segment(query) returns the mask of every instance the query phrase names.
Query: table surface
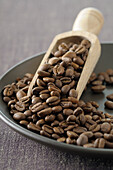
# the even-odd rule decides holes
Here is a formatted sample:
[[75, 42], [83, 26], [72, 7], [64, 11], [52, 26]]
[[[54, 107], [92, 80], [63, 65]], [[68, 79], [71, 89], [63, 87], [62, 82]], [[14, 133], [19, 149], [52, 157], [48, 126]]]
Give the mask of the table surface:
[[[113, 0], [97, 0], [93, 1], [85, 0], [62, 0], [58, 1], [52, 0], [18, 0], [1, 0], [0, 3], [0, 76], [12, 66], [22, 60], [39, 52], [46, 51], [55, 35], [59, 33], [71, 30], [74, 20], [79, 11], [83, 8], [88, 7], [95, 7], [102, 11], [104, 16], [105, 20], [104, 26], [99, 36], [101, 42], [109, 41], [113, 42], [113, 24], [112, 20], [113, 12]], [[82, 158], [80, 156], [69, 153], [64, 152], [53, 149], [35, 142], [19, 134], [8, 127], [5, 123], [0, 120], [0, 133], [1, 137], [0, 154], [0, 164], [1, 170], [39, 170], [37, 169], [46, 170], [65, 170], [72, 169], [81, 170], [106, 169], [113, 169], [113, 161], [108, 160], [104, 161], [102, 159]]]

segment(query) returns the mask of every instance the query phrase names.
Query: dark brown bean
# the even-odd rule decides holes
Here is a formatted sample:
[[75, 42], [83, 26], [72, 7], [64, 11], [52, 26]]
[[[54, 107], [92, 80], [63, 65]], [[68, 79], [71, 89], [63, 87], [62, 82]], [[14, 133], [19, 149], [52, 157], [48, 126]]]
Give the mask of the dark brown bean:
[[18, 111], [24, 111], [25, 109], [25, 104], [21, 102], [16, 102], [15, 107]]
[[104, 137], [106, 140], [113, 141], [113, 134], [110, 134], [104, 133]]
[[37, 113], [38, 116], [41, 117], [45, 117], [45, 116], [50, 114], [52, 112], [52, 108], [51, 107], [47, 107], [49, 108], [46, 108], [38, 112]]
[[48, 122], [53, 122], [55, 119], [55, 115], [48, 115], [45, 117], [45, 121]]
[[40, 126], [44, 124], [45, 122], [45, 120], [43, 119], [41, 119], [36, 122], [36, 126]]
[[62, 86], [62, 81], [57, 79], [55, 82], [56, 86], [58, 86], [60, 89]]
[[72, 97], [77, 98], [78, 93], [77, 92], [75, 89], [71, 89], [69, 92], [69, 96]]
[[62, 111], [62, 107], [60, 106], [56, 106], [52, 107], [52, 109], [53, 113], [57, 113]]
[[64, 130], [60, 127], [54, 127], [53, 130], [56, 134], [63, 134], [64, 132]]
[[45, 71], [49, 69], [50, 68], [50, 64], [47, 63], [40, 66], [40, 71]]
[[28, 121], [24, 120], [21, 120], [19, 123], [24, 126], [27, 126], [29, 124]]
[[105, 90], [106, 86], [104, 85], [97, 85], [99, 86], [95, 86], [91, 87], [92, 91], [96, 93], [100, 93], [104, 91], [102, 90]]
[[74, 110], [73, 114], [76, 115], [76, 116], [81, 114], [84, 113], [82, 108], [78, 107]]
[[39, 76], [44, 77], [49, 77], [50, 75], [50, 73], [48, 72], [39, 70], [38, 73]]
[[75, 139], [71, 139], [69, 136], [66, 140], [66, 143], [69, 144], [76, 144], [76, 140]]
[[105, 133], [108, 133], [110, 131], [111, 127], [109, 123], [105, 122], [106, 123], [101, 124], [101, 131]]
[[66, 140], [66, 138], [65, 137], [61, 137], [56, 140], [59, 142], [65, 142]]
[[61, 137], [57, 134], [52, 134], [52, 138], [57, 139]]
[[69, 115], [66, 120], [68, 122], [73, 122], [74, 121], [75, 123], [76, 119], [76, 116], [74, 115]]
[[53, 97], [49, 97], [46, 101], [46, 103], [51, 103], [57, 101], [59, 98], [56, 96], [51, 96]]
[[27, 126], [28, 129], [31, 130], [39, 132], [41, 129], [40, 127], [35, 125], [34, 123], [30, 122]]
[[78, 137], [77, 141], [77, 145], [82, 146], [83, 146], [83, 145], [88, 143], [88, 137], [86, 135], [82, 134]]
[[73, 110], [71, 109], [64, 109], [63, 112], [64, 115], [68, 116], [73, 114]]
[[14, 114], [13, 117], [15, 120], [19, 121], [20, 120], [24, 120], [26, 118], [25, 114], [21, 112], [18, 112]]
[[45, 84], [43, 80], [42, 82], [42, 80], [38, 78], [37, 81], [37, 85], [40, 86], [46, 86], [46, 84]]
[[111, 101], [113, 101], [113, 94], [108, 94], [110, 95], [106, 96], [107, 99]]
[[45, 124], [45, 125], [42, 126], [42, 129], [46, 132], [50, 134], [54, 133], [53, 132], [53, 130], [51, 126]]
[[40, 135], [45, 136], [50, 138], [52, 136], [50, 134], [43, 130], [41, 130], [40, 133]]
[[82, 133], [86, 132], [88, 130], [84, 127], [79, 126], [73, 129], [74, 132], [79, 134]]
[[113, 101], [106, 101], [104, 104], [106, 108], [113, 110]]
[[79, 135], [72, 131], [67, 131], [67, 136], [71, 138], [77, 138], [78, 136]]
[[67, 94], [70, 89], [70, 86], [68, 85], [64, 85], [61, 90], [63, 94]]

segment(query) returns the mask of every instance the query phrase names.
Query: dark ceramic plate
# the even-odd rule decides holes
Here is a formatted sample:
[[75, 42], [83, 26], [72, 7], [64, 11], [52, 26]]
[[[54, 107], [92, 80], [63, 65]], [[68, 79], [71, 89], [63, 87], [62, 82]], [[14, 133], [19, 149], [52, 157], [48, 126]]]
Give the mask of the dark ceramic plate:
[[[2, 95], [0, 91], [0, 103], [1, 118], [5, 123], [18, 132], [34, 140], [43, 144], [48, 145], [55, 148], [66, 151], [72, 152], [76, 154], [83, 155], [88, 155], [97, 157], [98, 156], [112, 157], [113, 155], [113, 149], [103, 149], [89, 148], [87, 149], [79, 146], [66, 144], [64, 143], [60, 143], [52, 139], [45, 137], [39, 135], [24, 128], [15, 122], [9, 113], [7, 106], [2, 100]], [[0, 90], [1, 92], [3, 88], [3, 87], [8, 84], [14, 82], [17, 77], [21, 77], [26, 73], [28, 72], [35, 73], [36, 70], [41, 60], [44, 55], [44, 53], [40, 53], [42, 54], [37, 54], [23, 61], [12, 68], [8, 71], [1, 77], [0, 84]], [[113, 69], [113, 44], [102, 44], [102, 54], [100, 59], [96, 67], [95, 72], [107, 71], [106, 70], [106, 69], [111, 68]], [[90, 100], [94, 100], [98, 102], [100, 105], [100, 110], [102, 110], [111, 114], [113, 114], [113, 111], [107, 110], [104, 107], [104, 103], [106, 99], [105, 96], [111, 93], [113, 93], [113, 86], [107, 88], [104, 93], [100, 94], [101, 95], [93, 94], [91, 93], [90, 89], [87, 89], [82, 96], [81, 100], [82, 99], [86, 101]]]

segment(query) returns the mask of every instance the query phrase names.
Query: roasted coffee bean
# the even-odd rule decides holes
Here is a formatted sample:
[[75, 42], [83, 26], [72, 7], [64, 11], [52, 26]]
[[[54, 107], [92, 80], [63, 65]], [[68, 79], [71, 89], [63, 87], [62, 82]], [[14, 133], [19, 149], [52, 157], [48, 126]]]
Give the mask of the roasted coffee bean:
[[91, 87], [92, 91], [96, 93], [100, 93], [104, 91], [102, 90], [105, 90], [106, 86], [104, 85], [99, 85], [97, 86], [93, 86]]
[[42, 126], [42, 129], [46, 132], [50, 134], [54, 133], [53, 132], [53, 130], [51, 126], [45, 124], [45, 125]]
[[50, 138], [52, 136], [50, 134], [43, 130], [41, 130], [40, 133], [40, 135], [45, 136]]
[[86, 50], [85, 46], [81, 45], [79, 45], [79, 46], [75, 51], [76, 54], [78, 55], [83, 54]]
[[51, 103], [56, 102], [59, 98], [56, 96], [51, 96], [53, 97], [49, 97], [46, 101], [46, 103], [49, 103], [47, 104]]
[[8, 103], [11, 99], [10, 97], [3, 97], [4, 102]]
[[102, 85], [102, 81], [98, 80], [96, 80], [92, 82], [92, 85], [96, 86], [101, 85]]
[[21, 112], [18, 112], [14, 114], [13, 117], [15, 120], [19, 121], [20, 120], [24, 120], [26, 118], [25, 114]]
[[106, 101], [104, 104], [106, 108], [113, 110], [113, 101]]
[[66, 69], [65, 76], [70, 77], [72, 77], [74, 74], [74, 70], [72, 69]]
[[40, 94], [40, 98], [43, 100], [45, 100], [51, 96], [48, 94]]
[[5, 96], [9, 96], [8, 97], [13, 95], [13, 91], [12, 87], [6, 87], [3, 92], [4, 97]]
[[54, 127], [53, 130], [56, 134], [60, 134], [59, 135], [64, 133], [64, 130], [60, 127]]
[[64, 115], [68, 116], [73, 114], [73, 110], [71, 109], [64, 109], [63, 112]]
[[57, 79], [55, 82], [56, 86], [60, 88], [62, 87], [62, 81]]
[[113, 141], [113, 134], [110, 134], [104, 133], [104, 139], [105, 139], [109, 141]]
[[103, 134], [100, 132], [95, 132], [94, 135], [95, 138], [99, 138], [103, 137]]
[[63, 84], [69, 84], [71, 82], [71, 78], [67, 77], [64, 77], [59, 80], [61, 80]]
[[20, 110], [20, 112], [25, 110], [25, 104], [21, 102], [16, 102], [15, 107], [19, 112]]
[[22, 120], [18, 123], [24, 126], [27, 126], [29, 124], [28, 121], [24, 120]]
[[60, 97], [60, 93], [57, 91], [51, 91], [50, 94], [52, 96], [56, 96]]
[[75, 128], [72, 130], [76, 133], [80, 134], [86, 132], [88, 130], [84, 127], [79, 126]]
[[88, 131], [83, 133], [81, 133], [87, 136], [88, 138], [92, 138], [93, 136], [93, 135], [92, 131]]
[[85, 118], [84, 114], [80, 114], [80, 121], [81, 125], [84, 125], [86, 122], [86, 116]]
[[78, 107], [74, 110], [73, 114], [76, 115], [76, 116], [81, 114], [84, 113], [83, 109], [79, 107]]
[[37, 85], [40, 86], [46, 86], [46, 84], [45, 84], [43, 80], [42, 82], [42, 80], [38, 78], [37, 81]]
[[24, 113], [24, 115], [29, 116], [33, 115], [32, 114], [31, 110], [26, 110]]
[[60, 113], [56, 116], [57, 120], [61, 121], [65, 119], [64, 118], [62, 114]]
[[59, 65], [60, 66], [56, 65], [53, 69], [53, 73], [56, 75], [62, 75], [64, 72], [65, 71], [63, 66]]
[[52, 109], [53, 113], [57, 113], [62, 111], [62, 107], [60, 106], [56, 106], [52, 107]]
[[106, 140], [105, 142], [105, 146], [108, 148], [113, 148], [113, 142], [110, 142]]
[[64, 54], [68, 49], [68, 47], [66, 43], [62, 42], [58, 47], [58, 50], [62, 52]]
[[61, 91], [58, 87], [51, 85], [50, 86], [49, 84], [48, 89], [51, 93], [51, 91], [56, 91], [60, 93], [61, 93]]
[[50, 73], [48, 72], [39, 70], [38, 73], [39, 76], [44, 77], [49, 77], [50, 75]]
[[52, 82], [56, 81], [55, 80], [54, 78], [46, 77], [45, 78], [44, 76], [43, 81], [47, 83]]
[[52, 128], [54, 126], [58, 126], [59, 125], [59, 121], [55, 120], [53, 121], [55, 122], [51, 123]]
[[68, 122], [73, 122], [74, 121], [75, 123], [76, 119], [76, 116], [72, 115], [69, 115], [66, 120]]
[[99, 148], [104, 148], [105, 146], [105, 139], [101, 138], [97, 138], [94, 143], [94, 147]]
[[52, 108], [51, 107], [47, 107], [49, 108], [46, 108], [38, 112], [37, 113], [38, 116], [41, 117], [45, 117], [45, 116], [50, 114], [52, 112]]
[[86, 48], [90, 48], [91, 47], [91, 43], [88, 41], [90, 40], [84, 39], [81, 41], [81, 45], [85, 46]]
[[82, 134], [78, 137], [77, 141], [77, 145], [82, 146], [88, 143], [88, 137], [86, 135]]
[[40, 97], [33, 97], [32, 100], [32, 104], [35, 104], [41, 102], [41, 101]]
[[68, 85], [64, 85], [61, 90], [63, 94], [67, 94], [70, 89], [70, 86]]
[[50, 64], [47, 63], [40, 66], [40, 71], [45, 71], [49, 69], [50, 68]]
[[107, 69], [106, 73], [110, 76], [113, 76], [113, 69]]
[[62, 52], [60, 51], [56, 51], [54, 54], [55, 57], [60, 57], [62, 54]]
[[44, 124], [45, 122], [45, 120], [43, 119], [41, 119], [36, 122], [36, 126], [40, 126]]
[[59, 142], [65, 142], [66, 140], [66, 138], [65, 137], [61, 137], [56, 140]]
[[16, 94], [17, 99], [19, 100], [23, 97], [27, 95], [26, 94], [23, 90], [19, 90]]
[[55, 119], [55, 115], [48, 115], [45, 117], [45, 121], [48, 122], [53, 122]]
[[64, 109], [69, 108], [70, 108], [74, 105], [71, 103], [73, 102], [63, 101], [60, 103], [61, 105]]
[[41, 129], [40, 127], [35, 125], [34, 123], [30, 122], [27, 126], [28, 129], [31, 130], [39, 132]]
[[75, 139], [71, 139], [69, 136], [66, 140], [66, 143], [69, 144], [76, 144], [76, 140]]
[[102, 124], [101, 125], [101, 131], [105, 133], [108, 133], [110, 131], [111, 127], [112, 126], [108, 123], [106, 122]]
[[48, 63], [51, 65], [57, 64], [60, 59], [61, 58], [55, 57], [53, 57], [49, 59]]
[[72, 131], [67, 131], [67, 136], [71, 138], [77, 138], [78, 136], [79, 135]]
[[[64, 129], [65, 131], [69, 131], [73, 129], [73, 128], [77, 126], [75, 125], [69, 125], [67, 126], [68, 122], [69, 123], [68, 121], [66, 125], [67, 127]], [[72, 124], [72, 122], [70, 123]]]
[[44, 90], [44, 87], [40, 86], [38, 87], [33, 88], [32, 93], [33, 91], [33, 95], [37, 95], [40, 91]]
[[42, 103], [41, 102], [37, 103], [30, 107], [28, 108], [33, 112], [37, 112], [42, 110], [43, 109], [47, 108], [48, 107], [46, 103]]
[[25, 104], [29, 102], [30, 99], [29, 96], [25, 96], [21, 98], [20, 99], [19, 101]]
[[113, 94], [111, 94], [106, 97], [106, 98], [111, 101], [113, 101]]
[[61, 138], [60, 137], [59, 135], [55, 133], [56, 134], [52, 134], [52, 138], [57, 139]]
[[77, 97], [77, 91], [75, 89], [71, 89], [69, 92], [69, 96], [72, 97], [78, 98]]

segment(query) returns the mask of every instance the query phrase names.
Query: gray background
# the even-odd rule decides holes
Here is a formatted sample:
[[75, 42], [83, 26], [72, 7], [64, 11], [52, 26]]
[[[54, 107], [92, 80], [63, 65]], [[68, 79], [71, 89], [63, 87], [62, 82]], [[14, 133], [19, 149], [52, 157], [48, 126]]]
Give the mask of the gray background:
[[[100, 41], [104, 42], [108, 41], [113, 42], [113, 0], [94, 0], [54, 0], [0, 0], [0, 76], [12, 66], [22, 60], [30, 56], [39, 52], [46, 51], [55, 35], [59, 33], [71, 30], [74, 20], [76, 16], [81, 9], [89, 6], [98, 8], [103, 13], [105, 20], [104, 26], [99, 36]], [[71, 153], [67, 153], [52, 149], [37, 143], [15, 132], [11, 129], [4, 123], [0, 120], [0, 133], [1, 137], [0, 142], [0, 169], [3, 170], [33, 170], [37, 169], [46, 170], [54, 170], [59, 169], [66, 170], [70, 169], [71, 170], [75, 169], [78, 170], [109, 169], [113, 169], [113, 164], [110, 160], [102, 161], [100, 157], [100, 159], [85, 158], [84, 159], [76, 155], [76, 156], [71, 155]]]

